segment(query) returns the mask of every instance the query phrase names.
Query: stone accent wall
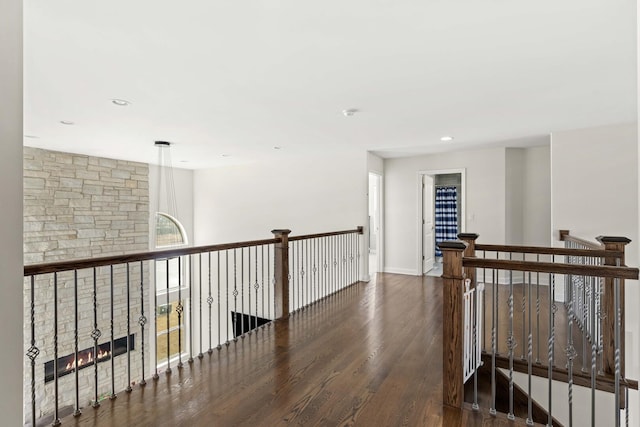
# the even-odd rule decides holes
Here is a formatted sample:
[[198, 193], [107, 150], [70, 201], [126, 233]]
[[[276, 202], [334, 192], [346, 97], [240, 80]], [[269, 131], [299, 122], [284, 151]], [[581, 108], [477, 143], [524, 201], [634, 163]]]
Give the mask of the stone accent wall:
[[[28, 264], [97, 257], [147, 251], [149, 247], [149, 170], [146, 164], [24, 147], [24, 263]], [[38, 416], [51, 413], [54, 406], [53, 382], [44, 384], [44, 363], [54, 359], [54, 309], [58, 309], [58, 357], [74, 352], [75, 322], [75, 287], [78, 287], [78, 346], [80, 350], [93, 346], [94, 314], [101, 334], [99, 344], [109, 341], [111, 333], [111, 282], [113, 276], [113, 331], [116, 339], [126, 335], [128, 318], [131, 332], [135, 334], [135, 349], [131, 354], [132, 383], [141, 381], [141, 348], [139, 320], [142, 300], [149, 301], [148, 266], [130, 265], [129, 276], [130, 313], [127, 317], [127, 266], [115, 266], [112, 274], [109, 267], [96, 268], [96, 289], [94, 310], [94, 273], [92, 269], [79, 270], [77, 282], [72, 272], [59, 274], [57, 278], [57, 305], [54, 300], [54, 275], [38, 276], [35, 282], [34, 310], [35, 314], [36, 344], [40, 353], [36, 359], [36, 399]], [[110, 361], [98, 364], [98, 396], [111, 395], [111, 379], [115, 379], [115, 392], [122, 392], [127, 386], [127, 355], [114, 358], [115, 369], [112, 373]], [[87, 409], [96, 389], [93, 366], [79, 371], [80, 406]], [[75, 404], [75, 377], [72, 373], [59, 379], [59, 404], [61, 408]], [[25, 348], [25, 352], [31, 345], [31, 282], [25, 277]], [[25, 355], [25, 420], [31, 420], [31, 362]], [[149, 321], [145, 327], [145, 337], [149, 337]], [[150, 360], [147, 347], [145, 358]]]

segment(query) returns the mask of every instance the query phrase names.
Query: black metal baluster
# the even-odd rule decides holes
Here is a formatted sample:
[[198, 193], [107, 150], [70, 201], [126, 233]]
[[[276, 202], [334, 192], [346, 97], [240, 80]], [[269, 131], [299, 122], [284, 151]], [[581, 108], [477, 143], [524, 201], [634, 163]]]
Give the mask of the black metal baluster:
[[203, 334], [202, 311], [202, 253], [198, 253], [198, 261], [199, 275], [198, 279], [199, 285], [199, 290], [198, 294], [199, 300], [199, 309], [198, 307], [199, 315], [199, 351], [198, 358], [201, 359], [203, 358], [202, 344], [203, 342]]
[[236, 316], [240, 315], [240, 337], [244, 338], [245, 331], [244, 322], [244, 262], [244, 248], [240, 248], [240, 279], [241, 289], [239, 295], [240, 295], [241, 305], [240, 312], [236, 312]]
[[[140, 294], [141, 314], [138, 322], [140, 326], [141, 342], [141, 358], [142, 378], [140, 382], [141, 387], [146, 385], [145, 374], [145, 340], [144, 327], [147, 321], [144, 312], [145, 299], [144, 298], [144, 276], [143, 272], [144, 266], [143, 261], [140, 261]], [[154, 296], [156, 294], [154, 286]]]
[[[165, 372], [167, 375], [171, 373], [170, 352], [170, 321], [169, 300], [170, 278], [169, 280], [170, 273], [169, 258], [166, 261], [166, 314], [166, 326], [167, 356], [167, 367]], [[178, 324], [180, 319], [178, 318]]]
[[255, 286], [254, 284], [255, 290], [255, 309], [256, 317], [255, 326], [257, 330], [258, 324], [258, 311], [259, 305], [258, 301], [259, 293], [259, 286], [260, 288], [259, 282], [258, 271], [259, 273], [258, 264], [258, 247], [256, 246], [254, 251], [255, 265]]
[[261, 271], [262, 303], [262, 317], [265, 317], [265, 308], [264, 310], [265, 303], [265, 299], [264, 294], [265, 290], [264, 281], [264, 275], [265, 271], [264, 268], [264, 249], [265, 245], [261, 245]]
[[[178, 302], [176, 306], [176, 311], [178, 319], [177, 326], [178, 324], [178, 363], [177, 365], [178, 369], [182, 369], [183, 365], [182, 358], [182, 317], [183, 309], [181, 287], [182, 289], [182, 261], [181, 263], [182, 257], [177, 257], [178, 269]], [[167, 313], [168, 331], [168, 336], [170, 335], [169, 320], [169, 313]], [[168, 357], [170, 357], [170, 352], [168, 349]], [[167, 298], [169, 298], [169, 294], [167, 294]]]
[[356, 281], [359, 282], [360, 276], [360, 234], [356, 234], [355, 236], [356, 242]]
[[[251, 310], [251, 305], [252, 307], [251, 300], [251, 251], [249, 246], [247, 249], [248, 262], [247, 265], [248, 283], [247, 281], [248, 307], [248, 323], [249, 321], [248, 330], [249, 335], [252, 333]], [[244, 313], [244, 306], [243, 311]]]
[[77, 270], [74, 270], [74, 363], [73, 361], [75, 388], [75, 400], [74, 417], [81, 415], [80, 405], [79, 398], [79, 375], [78, 340], [78, 275]]
[[30, 278], [31, 285], [30, 294], [30, 319], [31, 335], [30, 346], [26, 353], [31, 361], [31, 398], [32, 426], [36, 426], [36, 412], [35, 371], [36, 359], [40, 352], [39, 348], [36, 346], [35, 333], [35, 276], [31, 275]]
[[233, 319], [234, 336], [233, 341], [237, 343], [237, 298], [238, 294], [237, 287], [237, 267], [236, 250], [234, 247], [233, 256], [234, 278], [234, 288], [233, 292], [234, 300], [234, 315]]
[[211, 252], [208, 252], [208, 295], [207, 299], [208, 307], [208, 318], [209, 340], [209, 344], [208, 353], [211, 355], [213, 346], [212, 345], [212, 307], [213, 299], [211, 291]]
[[[126, 265], [126, 286], [127, 298], [126, 296], [127, 304], [127, 332], [126, 336], [127, 368], [127, 386], [125, 390], [128, 393], [132, 391], [131, 382], [131, 365], [130, 342], [130, 337], [131, 333], [130, 326], [130, 296], [131, 298], [130, 289], [130, 266], [128, 262]], [[112, 354], [115, 350], [112, 348]], [[115, 357], [114, 353], [111, 358]]]
[[227, 249], [225, 252], [225, 266], [226, 286], [225, 284], [226, 290], [225, 320], [226, 330], [226, 338], [225, 345], [229, 346], [229, 326], [228, 322], [229, 320], [228, 316], [229, 308], [229, 252]]
[[[111, 392], [110, 399], [112, 400], [116, 398], [117, 396], [115, 392], [115, 360], [114, 347], [115, 349], [114, 340], [114, 284], [113, 265], [110, 265], [110, 351], [111, 377]], [[99, 363], [96, 359], [95, 364]]]
[[159, 377], [158, 372], [158, 342], [157, 319], [158, 306], [157, 299], [157, 290], [158, 282], [157, 265], [158, 261], [155, 259], [153, 263], [155, 272], [154, 277], [154, 286], [153, 290], [154, 298], [153, 314], [154, 336], [154, 356], [155, 366], [153, 378], [154, 380], [158, 380]]
[[[93, 361], [94, 365], [94, 370], [95, 392], [94, 401], [92, 405], [94, 408], [98, 408], [100, 405], [98, 393], [98, 350], [99, 352], [98, 340], [101, 336], [101, 332], [98, 328], [97, 317], [97, 276], [96, 269], [94, 266], [93, 271], [93, 302], [94, 324], [94, 328], [91, 335], [94, 341]], [[57, 361], [57, 355], [56, 358]]]
[[186, 256], [184, 260], [188, 260], [189, 275], [188, 298], [188, 303], [187, 307], [189, 308], [188, 312], [189, 316], [188, 338], [189, 346], [189, 356], [188, 363], [192, 364], [194, 360], [193, 357], [193, 339], [194, 335], [193, 330], [194, 321], [193, 316], [193, 285], [194, 281], [193, 258], [193, 254]]
[[58, 367], [58, 293], [58, 278], [57, 273], [54, 273], [54, 397], [55, 401], [53, 426], [57, 426], [61, 424], [59, 417], [59, 400]]
[[218, 250], [217, 255], [217, 290], [218, 322], [218, 343], [216, 348], [219, 350], [221, 349], [221, 306], [220, 302], [221, 298], [220, 279], [220, 253]]

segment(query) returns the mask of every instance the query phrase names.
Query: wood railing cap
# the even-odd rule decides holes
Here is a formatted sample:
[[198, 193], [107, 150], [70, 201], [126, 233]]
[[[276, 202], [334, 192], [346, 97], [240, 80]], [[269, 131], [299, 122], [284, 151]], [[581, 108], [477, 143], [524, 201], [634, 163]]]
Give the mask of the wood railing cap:
[[479, 236], [478, 234], [474, 233], [460, 233], [456, 236], [460, 239], [463, 240], [471, 240], [476, 241]]
[[626, 245], [627, 244], [631, 243], [631, 240], [626, 237], [618, 236], [599, 236], [595, 238], [597, 239], [596, 240], [604, 244], [609, 243], [621, 243]]
[[463, 251], [467, 248], [467, 244], [465, 242], [461, 241], [445, 241], [437, 244], [438, 247], [442, 250], [458, 250]]
[[291, 233], [291, 230], [287, 229], [275, 229], [271, 231], [274, 235], [287, 235]]

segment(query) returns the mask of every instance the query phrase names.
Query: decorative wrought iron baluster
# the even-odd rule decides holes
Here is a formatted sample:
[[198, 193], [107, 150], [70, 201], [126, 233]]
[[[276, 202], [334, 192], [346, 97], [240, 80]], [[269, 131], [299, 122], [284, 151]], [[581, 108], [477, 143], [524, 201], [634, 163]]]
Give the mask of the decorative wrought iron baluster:
[[156, 274], [154, 274], [154, 286], [153, 290], [154, 300], [153, 310], [153, 314], [154, 348], [154, 375], [151, 377], [155, 380], [159, 379], [158, 370], [158, 342], [157, 319], [158, 305], [157, 298], [158, 276], [157, 272], [158, 270], [157, 265], [158, 261], [154, 259], [153, 263]]
[[241, 338], [244, 339], [246, 330], [244, 323], [244, 312], [245, 308], [244, 295], [245, 294], [244, 289], [244, 248], [240, 248], [241, 255], [241, 311], [240, 315], [241, 329]]
[[491, 403], [489, 413], [492, 415], [496, 415], [496, 363], [497, 341], [497, 331], [498, 289], [499, 285], [496, 281], [496, 270], [492, 268], [492, 286], [493, 290], [492, 307], [492, 317], [491, 340], [491, 353], [492, 351], [491, 360]]
[[[93, 357], [94, 365], [94, 374], [95, 390], [94, 400], [92, 406], [97, 409], [100, 405], [98, 393], [99, 388], [98, 385], [98, 362], [97, 364], [98, 354], [99, 350], [98, 341], [101, 336], [101, 332], [98, 328], [97, 317], [97, 274], [95, 266], [93, 269], [93, 304], [94, 324], [94, 328], [91, 335], [94, 341]], [[57, 365], [56, 367], [56, 373], [57, 371]]]
[[57, 426], [61, 424], [59, 416], [59, 385], [58, 378], [59, 374], [58, 357], [58, 296], [58, 274], [54, 273], [54, 349], [54, 396], [55, 404], [54, 409], [53, 426]]
[[[535, 359], [536, 364], [541, 364], [540, 353], [540, 274], [538, 271], [536, 274], [536, 336], [536, 361]], [[536, 262], [540, 262], [540, 254], [537, 254]]]
[[[553, 374], [554, 354], [555, 328], [554, 322], [556, 306], [555, 303], [555, 276], [551, 273], [549, 273], [549, 278], [548, 301], [549, 309], [548, 320], [549, 324], [548, 341], [548, 371], [547, 375], [548, 381], [548, 415], [547, 426], [553, 426], [552, 408], [553, 404], [552, 391]], [[555, 263], [555, 256], [552, 256], [552, 262]]]
[[573, 425], [573, 360], [578, 355], [573, 345], [573, 336], [574, 308], [574, 298], [572, 282], [572, 276], [569, 276], [568, 297], [569, 297], [568, 304], [568, 316], [567, 320], [568, 324], [567, 329], [567, 341], [566, 354], [567, 360], [568, 382], [568, 391], [569, 425]]
[[75, 388], [75, 400], [74, 417], [81, 415], [79, 395], [79, 359], [78, 354], [79, 350], [78, 339], [78, 274], [77, 270], [74, 270], [74, 363], [73, 361]]
[[35, 331], [35, 276], [31, 275], [30, 280], [31, 285], [30, 292], [30, 346], [26, 354], [30, 360], [31, 368], [31, 416], [32, 420], [31, 425], [36, 427], [36, 391], [35, 370], [36, 360], [40, 352], [39, 348], [36, 346]]
[[211, 265], [212, 261], [211, 256], [211, 252], [208, 252], [208, 295], [207, 299], [208, 309], [208, 318], [209, 346], [207, 351], [210, 355], [213, 351], [212, 338], [212, 306], [213, 302], [212, 291], [212, 282]]
[[[193, 266], [193, 254], [185, 256], [185, 260], [188, 260], [189, 275], [188, 276], [189, 280], [188, 293], [188, 303], [187, 303], [189, 318], [188, 333], [188, 337], [194, 337], [193, 326], [194, 325], [193, 294], [194, 273]], [[193, 349], [193, 339], [189, 339], [189, 356], [188, 363], [192, 364], [194, 360], [193, 357], [194, 352]]]
[[229, 315], [228, 317], [229, 311], [229, 252], [228, 249], [225, 253], [225, 272], [226, 280], [225, 278], [226, 288], [226, 300], [225, 311], [226, 337], [225, 346], [229, 346], [230, 342], [229, 341]]
[[[265, 265], [264, 255], [264, 251], [265, 245], [261, 245], [261, 264], [260, 262], [261, 269], [261, 293], [262, 291], [261, 297], [262, 295], [261, 302], [261, 312], [264, 318], [265, 316], [265, 287], [264, 283], [265, 273], [264, 265]], [[261, 326], [264, 327], [264, 325]]]
[[[110, 353], [111, 375], [111, 392], [110, 399], [112, 400], [117, 397], [115, 390], [115, 374], [114, 333], [114, 325], [115, 327], [114, 318], [114, 282], [113, 265], [110, 265]], [[97, 359], [94, 363], [98, 363]]]
[[216, 349], [220, 350], [221, 348], [221, 305], [220, 300], [221, 302], [221, 284], [220, 277], [221, 279], [220, 270], [220, 253], [218, 250], [217, 255], [217, 305], [218, 327], [218, 337]]
[[198, 281], [199, 285], [198, 298], [199, 303], [198, 304], [199, 324], [198, 322], [199, 330], [199, 349], [198, 358], [201, 359], [203, 358], [203, 332], [202, 313], [203, 309], [202, 302], [202, 253], [198, 253]]
[[[170, 263], [168, 258], [165, 262], [166, 266], [166, 278], [165, 282], [166, 286], [166, 333], [167, 357], [167, 367], [165, 372], [168, 376], [171, 372], [170, 344], [170, 314], [169, 309], [170, 303], [169, 304], [170, 275]], [[180, 322], [180, 315], [178, 315], [178, 325]], [[180, 274], [178, 272], [178, 277]]]
[[528, 341], [527, 354], [528, 376], [528, 416], [526, 420], [526, 425], [534, 425], [532, 411], [532, 373], [533, 351], [532, 319], [532, 312], [531, 305], [532, 301], [531, 278], [531, 272], [528, 272], [528, 279], [527, 287], [528, 295], [528, 304], [529, 308], [528, 313]]
[[[130, 319], [130, 300], [131, 296], [130, 291], [130, 266], [128, 262], [126, 265], [126, 288], [127, 298], [126, 296], [127, 304], [127, 326], [126, 324], [127, 332], [126, 344], [127, 360], [127, 386], [125, 390], [129, 394], [132, 390], [131, 383], [131, 365], [130, 342], [130, 337], [131, 333], [130, 326], [131, 328]], [[111, 358], [115, 357], [114, 353]], [[112, 347], [112, 353], [114, 350]]]
[[[526, 315], [526, 294], [525, 289], [528, 285], [525, 283], [526, 273], [522, 271], [522, 278], [523, 282], [522, 293], [521, 309], [522, 319], [522, 329], [521, 338], [523, 343], [524, 343], [526, 327], [526, 323], [525, 319]], [[521, 361], [526, 359], [525, 351], [525, 347], [523, 344], [522, 346]], [[522, 255], [522, 260], [525, 261], [525, 254]], [[529, 276], [529, 282], [530, 280], [530, 274]]]
[[[513, 395], [514, 389], [513, 375], [514, 355], [514, 349], [516, 348], [517, 344], [514, 334], [514, 296], [513, 275], [513, 271], [509, 270], [509, 295], [508, 299], [509, 317], [509, 334], [507, 340], [507, 344], [509, 363], [509, 411], [507, 415], [508, 419], [513, 420], [515, 419], [514, 410], [514, 399]], [[511, 252], [509, 257], [511, 260]]]
[[[248, 284], [247, 288], [248, 300], [248, 319], [249, 323], [248, 328], [248, 333], [252, 335], [252, 317], [251, 310], [252, 306], [251, 301], [251, 283], [252, 285], [251, 278], [251, 247], [247, 248], [248, 258], [247, 270], [248, 276]], [[244, 306], [243, 311], [244, 313]]]
[[[144, 328], [147, 322], [147, 318], [145, 316], [144, 308], [145, 304], [144, 293], [144, 266], [143, 261], [140, 261], [140, 299], [141, 313], [138, 322], [140, 326], [141, 344], [141, 377], [140, 386], [146, 386], [145, 373], [145, 335]], [[155, 295], [155, 286], [153, 294]]]
[[258, 315], [259, 301], [258, 303], [259, 295], [259, 287], [260, 289], [259, 280], [258, 255], [258, 248], [256, 245], [254, 249], [255, 267], [255, 282], [254, 286], [255, 290], [255, 311], [256, 315], [255, 326], [257, 330], [258, 324]]
[[[622, 312], [621, 312], [620, 279], [616, 278], [614, 280], [614, 312], [616, 317], [614, 324], [614, 380], [615, 386], [614, 390], [615, 412], [615, 426], [620, 426], [620, 392], [621, 370], [621, 352], [620, 348], [621, 338], [620, 336], [621, 332], [620, 328]], [[620, 267], [620, 259], [616, 259], [616, 266]], [[628, 408], [629, 405], [628, 399], [625, 403]]]
[[[178, 330], [177, 328], [178, 336], [178, 369], [183, 369], [182, 356], [182, 316], [184, 307], [182, 303], [182, 261], [181, 263], [182, 257], [177, 257], [178, 265], [178, 302], [176, 306], [176, 311], [178, 319]], [[167, 313], [167, 317], [168, 321], [167, 325], [168, 335], [170, 334], [169, 321], [169, 313]], [[168, 357], [170, 357], [170, 352], [168, 349]], [[169, 298], [169, 294], [167, 294], [167, 298]]]
[[233, 256], [234, 280], [234, 288], [233, 292], [234, 302], [234, 322], [233, 320], [234, 336], [233, 341], [237, 343], [237, 326], [238, 322], [237, 317], [237, 298], [238, 294], [237, 285], [237, 263], [236, 250], [234, 247]]
[[[597, 342], [593, 335], [591, 337], [591, 408], [592, 426], [595, 426], [595, 406], [597, 363]], [[595, 333], [595, 324], [596, 320], [595, 311], [595, 291], [596, 281], [594, 280], [590, 280], [592, 297], [590, 301], [591, 314], [590, 319], [591, 331]]]

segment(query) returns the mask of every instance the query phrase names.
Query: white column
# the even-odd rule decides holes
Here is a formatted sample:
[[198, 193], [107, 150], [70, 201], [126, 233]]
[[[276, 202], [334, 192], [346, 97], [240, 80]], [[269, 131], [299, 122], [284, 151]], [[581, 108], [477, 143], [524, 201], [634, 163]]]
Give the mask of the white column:
[[0, 84], [0, 187], [0, 198], [2, 205], [0, 228], [0, 326], [0, 341], [3, 349], [0, 353], [0, 364], [6, 368], [3, 373], [0, 391], [0, 410], [3, 425], [22, 426], [22, 372], [24, 357], [23, 340], [23, 281], [22, 277], [23, 259], [22, 236], [23, 221], [22, 210], [22, 166], [23, 114], [22, 0], [3, 0], [0, 4]]

